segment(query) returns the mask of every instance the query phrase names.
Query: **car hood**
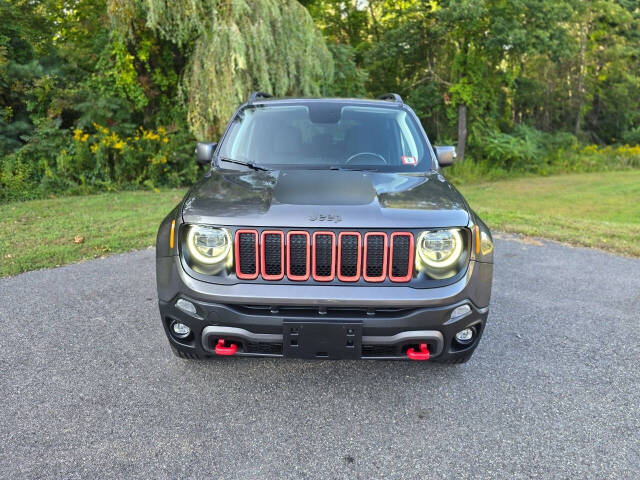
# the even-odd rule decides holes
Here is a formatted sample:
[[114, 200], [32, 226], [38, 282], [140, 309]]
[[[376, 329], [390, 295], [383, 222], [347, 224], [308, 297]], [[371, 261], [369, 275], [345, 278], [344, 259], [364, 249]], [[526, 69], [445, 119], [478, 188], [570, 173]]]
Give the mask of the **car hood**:
[[412, 174], [324, 170], [249, 171], [216, 170], [209, 173], [194, 186], [185, 198], [183, 206], [183, 218], [185, 222], [234, 226], [257, 226], [323, 228], [414, 228], [466, 226], [469, 221], [469, 207], [460, 193], [438, 172]]

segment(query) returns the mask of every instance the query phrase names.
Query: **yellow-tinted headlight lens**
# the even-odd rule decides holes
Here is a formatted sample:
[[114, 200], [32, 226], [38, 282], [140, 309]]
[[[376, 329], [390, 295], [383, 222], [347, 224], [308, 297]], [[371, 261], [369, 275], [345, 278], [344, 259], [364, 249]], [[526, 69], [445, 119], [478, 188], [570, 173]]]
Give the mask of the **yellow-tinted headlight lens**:
[[421, 260], [428, 266], [437, 269], [450, 267], [458, 261], [463, 250], [463, 241], [459, 229], [448, 229], [446, 230], [440, 230], [426, 231], [421, 233], [418, 239], [417, 246], [417, 252]]
[[193, 225], [189, 229], [187, 236], [187, 245], [189, 252], [197, 262], [209, 265], [221, 263], [227, 259], [232, 245], [231, 236], [228, 230], [221, 228]]

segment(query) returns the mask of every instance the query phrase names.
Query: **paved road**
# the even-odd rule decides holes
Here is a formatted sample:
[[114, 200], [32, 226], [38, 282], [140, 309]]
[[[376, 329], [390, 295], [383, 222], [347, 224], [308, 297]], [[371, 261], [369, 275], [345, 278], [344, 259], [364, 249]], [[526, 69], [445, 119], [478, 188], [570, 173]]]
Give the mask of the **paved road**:
[[483, 342], [470, 363], [458, 367], [404, 362], [348, 362], [242, 359], [207, 362], [182, 361], [172, 356], [160, 326], [155, 294], [153, 251], [149, 250], [0, 280], [0, 392], [0, 478], [310, 478], [446, 478], [639, 478], [640, 470], [640, 261], [551, 243], [517, 241], [503, 238], [497, 241], [496, 275], [490, 320]]

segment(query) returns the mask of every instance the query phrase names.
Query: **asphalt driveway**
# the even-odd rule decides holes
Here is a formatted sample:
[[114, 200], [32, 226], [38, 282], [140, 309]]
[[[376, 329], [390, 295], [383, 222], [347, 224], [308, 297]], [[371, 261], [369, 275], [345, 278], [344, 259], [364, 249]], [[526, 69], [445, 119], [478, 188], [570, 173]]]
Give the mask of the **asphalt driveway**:
[[161, 328], [156, 301], [153, 249], [0, 280], [0, 393], [0, 478], [264, 478], [385, 478], [640, 478], [640, 261], [557, 244], [498, 238], [492, 311], [482, 344], [469, 364], [455, 366], [402, 362], [307, 361], [235, 358], [205, 362], [183, 361], [172, 355]]

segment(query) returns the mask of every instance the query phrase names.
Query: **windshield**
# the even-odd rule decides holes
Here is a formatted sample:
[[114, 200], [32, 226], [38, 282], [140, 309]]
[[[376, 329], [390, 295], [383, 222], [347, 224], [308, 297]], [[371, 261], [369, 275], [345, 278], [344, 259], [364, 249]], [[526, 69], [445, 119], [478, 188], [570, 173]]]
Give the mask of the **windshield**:
[[[431, 156], [421, 132], [410, 114], [402, 109], [384, 107], [351, 105], [333, 102], [287, 105], [261, 106], [246, 106], [234, 119], [218, 153], [218, 158], [234, 160], [275, 169], [290, 168], [337, 168], [411, 172], [430, 170], [432, 166]], [[238, 168], [227, 162], [223, 168]]]

